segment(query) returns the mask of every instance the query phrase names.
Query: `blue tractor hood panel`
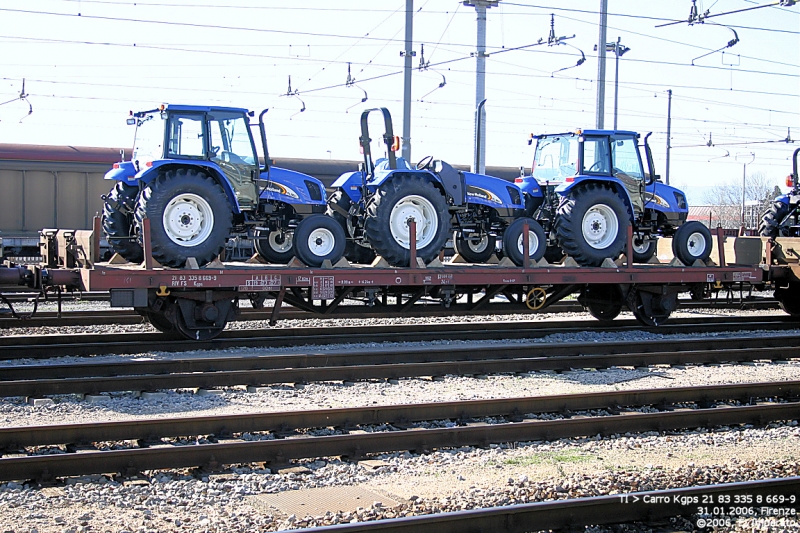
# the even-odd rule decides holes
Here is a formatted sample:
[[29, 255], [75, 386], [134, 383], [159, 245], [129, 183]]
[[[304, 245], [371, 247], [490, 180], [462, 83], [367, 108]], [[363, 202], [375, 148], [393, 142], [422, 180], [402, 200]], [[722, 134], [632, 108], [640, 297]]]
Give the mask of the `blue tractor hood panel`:
[[[277, 167], [270, 167], [269, 171], [261, 174], [262, 188], [266, 187], [259, 196], [265, 200], [276, 200], [291, 204], [326, 205], [325, 188], [321, 181], [311, 176], [298, 172]], [[309, 186], [317, 188], [319, 198], [314, 198], [309, 190]]]
[[520, 190], [518, 186], [503, 179], [485, 175], [468, 172], [463, 172], [467, 187], [467, 202], [471, 204], [482, 204], [494, 208], [505, 208], [524, 209], [524, 201]]
[[544, 197], [540, 186], [537, 180], [532, 176], [525, 176], [518, 179], [514, 183], [524, 192], [535, 198], [540, 197]]
[[667, 213], [688, 213], [688, 205], [685, 198], [685, 194], [680, 190], [665, 184], [659, 181], [657, 181], [652, 184], [645, 187], [645, 207], [657, 211]]

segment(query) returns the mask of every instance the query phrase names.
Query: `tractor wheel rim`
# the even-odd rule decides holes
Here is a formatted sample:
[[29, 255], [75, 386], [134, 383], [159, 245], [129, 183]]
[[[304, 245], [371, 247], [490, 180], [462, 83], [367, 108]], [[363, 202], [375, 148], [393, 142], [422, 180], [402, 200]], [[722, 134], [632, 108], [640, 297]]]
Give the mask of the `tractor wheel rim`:
[[687, 241], [687, 249], [689, 254], [693, 257], [697, 258], [702, 257], [706, 250], [707, 242], [705, 237], [702, 233], [698, 232], [693, 232], [689, 237]]
[[291, 233], [282, 233], [278, 231], [274, 231], [269, 234], [268, 241], [271, 249], [279, 253], [287, 252], [292, 249], [293, 241], [293, 237]]
[[183, 247], [191, 247], [199, 245], [207, 240], [214, 227], [214, 215], [210, 204], [201, 196], [191, 193], [184, 193], [176, 196], [169, 202], [164, 211], [162, 219], [165, 231], [170, 240]]
[[320, 257], [326, 256], [332, 252], [335, 246], [335, 238], [333, 234], [330, 230], [323, 228], [317, 228], [311, 232], [308, 238], [308, 248], [315, 256]]
[[619, 221], [616, 214], [612, 208], [605, 204], [598, 204], [591, 207], [583, 217], [581, 229], [583, 237], [589, 246], [598, 250], [606, 248], [612, 244], [618, 235], [619, 229]]
[[489, 242], [489, 235], [484, 235], [478, 240], [467, 239], [467, 243], [468, 247], [472, 252], [479, 253], [483, 252], [487, 249]]
[[412, 195], [402, 198], [392, 209], [389, 219], [389, 229], [395, 241], [404, 248], [410, 249], [410, 234], [409, 223], [412, 218], [416, 223], [416, 249], [422, 249], [433, 241], [438, 231], [438, 216], [432, 203], [427, 199], [418, 195]]
[[[534, 256], [539, 246], [539, 241], [538, 237], [535, 232], [529, 230], [528, 235], [528, 249], [529, 257]], [[523, 245], [523, 234], [521, 233], [517, 240], [517, 244], [518, 250], [520, 254], [524, 254]]]
[[633, 243], [633, 250], [637, 253], [642, 254], [648, 251], [650, 244], [650, 239], [644, 238], [634, 238]]

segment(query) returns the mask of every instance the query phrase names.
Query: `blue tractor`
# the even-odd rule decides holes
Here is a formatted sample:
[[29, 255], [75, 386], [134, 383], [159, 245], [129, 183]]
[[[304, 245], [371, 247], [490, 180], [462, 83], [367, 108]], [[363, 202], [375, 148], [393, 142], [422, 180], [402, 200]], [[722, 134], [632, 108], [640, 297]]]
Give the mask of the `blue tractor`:
[[791, 175], [787, 176], [786, 186], [791, 188], [790, 192], [776, 198], [773, 203], [763, 215], [759, 228], [759, 235], [772, 238], [781, 237], [800, 237], [800, 184], [798, 180], [798, 156], [800, 152], [800, 147], [793, 152], [793, 170]]
[[710, 230], [698, 221], [687, 222], [688, 208], [684, 193], [661, 182], [654, 170], [652, 154], [647, 141], [649, 133], [639, 145], [640, 134], [629, 131], [607, 130], [580, 130], [576, 132], [534, 136], [536, 148], [531, 175], [516, 180], [525, 194], [541, 204], [535, 216], [548, 232], [548, 252], [553, 258], [566, 254], [582, 266], [600, 266], [606, 258], [615, 259], [625, 250], [628, 226], [633, 228], [633, 260], [644, 264], [657, 252], [657, 238], [663, 236], [672, 237], [673, 255], [686, 265], [692, 265], [698, 260], [706, 262], [713, 248]]
[[260, 165], [249, 120], [253, 112], [241, 108], [163, 105], [157, 109], [133, 113], [127, 124], [136, 126], [135, 143], [131, 160], [115, 164], [104, 178], [117, 181], [110, 194], [104, 197], [102, 225], [108, 241], [117, 254], [132, 262], [142, 262], [142, 220], [150, 219], [151, 256], [163, 266], [183, 267], [191, 257], [200, 265], [211, 262], [223, 252], [227, 239], [233, 234], [252, 236], [258, 254], [267, 262], [286, 263], [295, 256], [308, 266], [319, 267], [326, 260], [337, 262], [344, 254], [345, 236], [340, 224], [325, 215], [327, 200], [323, 184], [317, 178], [269, 165], [263, 110], [258, 122], [265, 163]]
[[[377, 254], [394, 266], [408, 266], [410, 259], [410, 221], [417, 223], [415, 237], [417, 257], [427, 263], [436, 258], [452, 235], [456, 250], [468, 263], [483, 263], [497, 250], [497, 241], [501, 241], [504, 254], [519, 266], [523, 264], [523, 231], [526, 221], [529, 227], [528, 246], [530, 260], [537, 261], [544, 255], [545, 233], [537, 222], [526, 216], [532, 214], [535, 209], [526, 209], [521, 190], [514, 184], [500, 178], [460, 171], [443, 161], [427, 156], [414, 166], [394, 153], [399, 147], [399, 139], [393, 135], [391, 115], [386, 108], [366, 109], [362, 114], [360, 143], [365, 161], [361, 170], [344, 174], [332, 184], [335, 189], [328, 203], [328, 214], [337, 219], [350, 235], [345, 256], [353, 262], [369, 262]], [[368, 118], [372, 111], [381, 111], [386, 129], [382, 139], [387, 156], [373, 162], [370, 145]]]

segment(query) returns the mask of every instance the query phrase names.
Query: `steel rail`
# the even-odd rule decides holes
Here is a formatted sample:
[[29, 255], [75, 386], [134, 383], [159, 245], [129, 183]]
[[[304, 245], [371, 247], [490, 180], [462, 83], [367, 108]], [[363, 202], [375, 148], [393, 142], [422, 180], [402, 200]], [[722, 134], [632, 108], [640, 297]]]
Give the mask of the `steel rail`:
[[121, 333], [19, 336], [0, 336], [0, 360], [24, 359], [43, 359], [69, 355], [82, 356], [108, 354], [131, 354], [152, 351], [167, 351], [172, 352], [250, 347], [285, 347], [312, 344], [320, 345], [361, 342], [452, 340], [484, 340], [488, 338], [519, 339], [588, 330], [602, 332], [650, 331], [668, 335], [746, 330], [769, 330], [778, 331], [798, 328], [798, 321], [787, 316], [766, 317], [705, 317], [694, 319], [678, 319], [657, 328], [646, 328], [631, 320], [622, 320], [611, 323], [588, 321], [484, 322], [480, 323], [466, 322], [444, 324], [408, 325], [347, 326], [245, 330], [227, 330], [219, 338], [209, 341], [197, 341], [171, 337], [162, 333]]
[[193, 445], [99, 451], [20, 457], [0, 457], [0, 481], [27, 479], [50, 480], [57, 477], [121, 472], [131, 474], [146, 470], [197, 467], [218, 468], [222, 465], [261, 462], [274, 465], [282, 465], [293, 459], [335, 456], [358, 458], [371, 453], [385, 453], [404, 450], [425, 452], [439, 447], [486, 446], [495, 443], [549, 440], [586, 435], [607, 435], [630, 432], [663, 431], [699, 427], [712, 427], [739, 424], [762, 425], [775, 420], [796, 420], [800, 415], [800, 402], [764, 405], [744, 406], [651, 413], [630, 413], [598, 417], [557, 420], [526, 420], [522, 422], [422, 430], [396, 431], [286, 439], [203, 444]]
[[[772, 479], [641, 492], [585, 498], [574, 498], [454, 512], [309, 528], [302, 530], [308, 533], [364, 533], [368, 532], [397, 533], [522, 533], [544, 530], [582, 530], [585, 526], [645, 522], [678, 516], [693, 516], [706, 497], [715, 502], [724, 501], [736, 501], [735, 496], [751, 497], [754, 502], [760, 495], [763, 502], [770, 496], [782, 496], [788, 500], [800, 493], [800, 477]], [[765, 505], [763, 507], [798, 508], [798, 503], [779, 505]]]
[[800, 381], [773, 382], [631, 390], [529, 397], [344, 408], [160, 419], [137, 419], [122, 421], [11, 427], [0, 428], [0, 450], [15, 450], [19, 447], [129, 440], [148, 440], [179, 436], [210, 435], [221, 437], [244, 432], [291, 431], [303, 428], [338, 427], [349, 427], [386, 424], [401, 425], [422, 421], [450, 419], [464, 422], [478, 417], [505, 416], [522, 420], [522, 415], [530, 413], [561, 413], [568, 415], [573, 412], [594, 409], [607, 409], [615, 411], [623, 407], [637, 407], [653, 405], [663, 408], [679, 403], [695, 403], [702, 406], [721, 401], [738, 401], [748, 403], [760, 398], [774, 398], [795, 399], [800, 397]]
[[[95, 362], [55, 364], [33, 364], [0, 366], [0, 381], [57, 379], [156, 374], [167, 374], [322, 367], [419, 363], [424, 362], [505, 359], [524, 357], [546, 357], [626, 354], [630, 357], [638, 353], [667, 352], [686, 352], [689, 358], [696, 351], [730, 351], [726, 356], [734, 363], [745, 354], [734, 350], [750, 350], [751, 359], [784, 359], [791, 356], [781, 352], [786, 346], [800, 346], [800, 335], [776, 335], [768, 338], [739, 337], [659, 340], [658, 344], [644, 346], [638, 341], [563, 343], [528, 343], [478, 345], [406, 347], [373, 347], [340, 351], [231, 356], [179, 358], [162, 360]], [[564, 369], [560, 366], [549, 370]]]
[[[0, 329], [47, 327], [110, 325], [129, 325], [146, 323], [145, 318], [129, 309], [109, 309], [100, 310], [65, 310], [60, 313], [53, 311], [40, 311], [24, 321], [0, 315]], [[777, 301], [770, 298], [761, 298], [753, 300], [709, 301], [680, 300], [679, 309], [778, 309]], [[334, 315], [326, 315], [327, 318], [373, 318], [398, 316], [396, 312], [389, 312], [379, 307], [353, 306], [340, 306]], [[524, 305], [514, 306], [507, 304], [499, 304], [480, 308], [471, 314], [475, 315], [523, 313], [531, 313]], [[272, 310], [242, 308], [240, 314], [233, 319], [238, 322], [270, 320]], [[576, 302], [568, 301], [559, 301], [539, 312], [549, 314], [568, 312], [583, 312], [584, 308]], [[281, 320], [304, 320], [321, 318], [320, 314], [296, 309], [289, 308], [281, 310]], [[441, 311], [435, 306], [418, 306], [422, 309], [412, 309], [410, 313], [404, 313], [404, 316], [430, 316], [441, 315]]]
[[[441, 356], [450, 359], [430, 362], [374, 364], [359, 364], [355, 366], [323, 366], [300, 368], [284, 368], [113, 376], [31, 380], [0, 381], [0, 397], [20, 396], [35, 397], [63, 394], [86, 394], [121, 391], [143, 391], [165, 389], [198, 388], [206, 389], [235, 386], [260, 386], [279, 383], [297, 383], [333, 381], [352, 381], [372, 379], [391, 379], [448, 375], [476, 375], [504, 373], [518, 373], [547, 370], [569, 370], [575, 368], [607, 368], [613, 366], [645, 367], [649, 365], [667, 364], [672, 365], [691, 363], [699, 364], [750, 361], [762, 359], [782, 360], [800, 357], [800, 346], [767, 348], [725, 349], [644, 353], [625, 353], [606, 355], [542, 356], [537, 354], [537, 345], [501, 347], [507, 353], [516, 353], [512, 357], [474, 360], [464, 359], [453, 361], [452, 354]], [[501, 353], [499, 345], [475, 347], [479, 351], [493, 350], [494, 354]], [[434, 347], [429, 353], [442, 349]], [[459, 347], [464, 352], [469, 348]]]

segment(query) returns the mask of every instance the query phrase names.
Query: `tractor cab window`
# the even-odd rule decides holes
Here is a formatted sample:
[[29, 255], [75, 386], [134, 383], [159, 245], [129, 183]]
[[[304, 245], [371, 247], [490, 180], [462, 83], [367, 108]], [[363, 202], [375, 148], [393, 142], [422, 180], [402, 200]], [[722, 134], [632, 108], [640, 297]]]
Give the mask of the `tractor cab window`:
[[211, 147], [213, 160], [238, 165], [256, 166], [256, 161], [255, 153], [251, 138], [248, 123], [244, 116], [240, 114], [218, 112], [209, 115], [209, 139]]
[[180, 157], [204, 157], [206, 152], [204, 141], [202, 115], [170, 115], [169, 121], [168, 148], [168, 155]]
[[532, 167], [533, 169], [532, 176], [541, 184], [561, 184], [566, 178], [577, 175], [578, 145], [577, 137], [570, 135], [560, 135], [543, 137], [538, 139]]
[[636, 143], [633, 138], [624, 138], [622, 139], [614, 139], [611, 144], [612, 148], [612, 158], [614, 171], [614, 175], [618, 177], [623, 174], [636, 179], [643, 179], [644, 175], [640, 158]]
[[162, 159], [164, 158], [164, 121], [160, 113], [154, 113], [136, 117], [136, 131], [131, 161], [139, 161], [142, 166], [147, 162]]
[[590, 137], [586, 136], [583, 145], [583, 166], [582, 173], [597, 174], [609, 174], [609, 168], [608, 137]]

